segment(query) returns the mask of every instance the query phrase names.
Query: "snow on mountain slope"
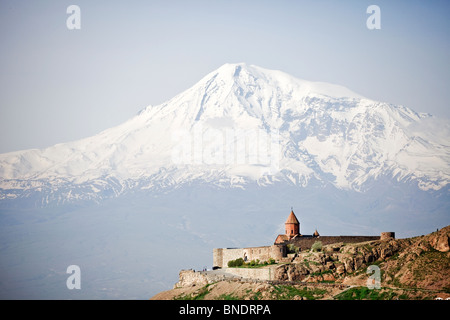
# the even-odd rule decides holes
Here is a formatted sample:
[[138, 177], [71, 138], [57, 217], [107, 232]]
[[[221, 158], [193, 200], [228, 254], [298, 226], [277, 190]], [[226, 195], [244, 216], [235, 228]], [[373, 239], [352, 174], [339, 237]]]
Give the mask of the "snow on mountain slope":
[[207, 75], [192, 87], [159, 106], [149, 106], [123, 124], [82, 140], [60, 144], [41, 150], [27, 150], [0, 155], [0, 199], [26, 198], [37, 191], [45, 199], [57, 201], [101, 198], [106, 195], [113, 196], [134, 188], [147, 189], [173, 187], [199, 180], [221, 186], [245, 187], [247, 181], [256, 181], [261, 185], [282, 181], [305, 186], [313, 179], [322, 183], [330, 183], [342, 189], [363, 190], [366, 183], [388, 175], [399, 181], [414, 181], [422, 190], [440, 189], [448, 184], [450, 179], [450, 136], [439, 134], [443, 126], [448, 133], [449, 124], [441, 121], [441, 128], [432, 126], [437, 120], [430, 115], [417, 113], [405, 107], [369, 100], [341, 86], [297, 79], [285, 73], [240, 63], [225, 65]]

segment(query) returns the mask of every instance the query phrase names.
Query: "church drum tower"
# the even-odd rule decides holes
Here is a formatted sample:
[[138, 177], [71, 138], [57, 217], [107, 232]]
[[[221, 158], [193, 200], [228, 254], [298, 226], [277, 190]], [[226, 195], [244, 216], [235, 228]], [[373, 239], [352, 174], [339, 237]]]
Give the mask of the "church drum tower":
[[298, 220], [293, 211], [292, 209], [288, 218], [285, 223], [285, 234], [289, 240], [298, 235], [300, 235], [300, 224]]

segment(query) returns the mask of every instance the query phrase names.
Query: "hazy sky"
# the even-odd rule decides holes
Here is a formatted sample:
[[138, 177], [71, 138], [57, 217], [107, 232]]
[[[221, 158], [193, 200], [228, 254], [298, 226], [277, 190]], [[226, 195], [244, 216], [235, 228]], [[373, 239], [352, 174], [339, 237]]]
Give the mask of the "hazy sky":
[[[450, 1], [278, 1], [187, 1], [90, 1], [70, 0], [38, 1], [0, 0], [0, 153], [32, 148], [41, 148], [90, 136], [126, 121], [147, 105], [161, 103], [193, 85], [205, 75], [227, 62], [244, 62], [265, 68], [281, 70], [302, 79], [339, 84], [369, 98], [407, 106], [418, 112], [426, 112], [450, 119], [450, 62], [449, 57]], [[377, 4], [381, 10], [381, 30], [369, 30], [366, 26], [367, 6]], [[69, 30], [66, 25], [68, 5], [77, 4], [81, 10], [81, 30]]]

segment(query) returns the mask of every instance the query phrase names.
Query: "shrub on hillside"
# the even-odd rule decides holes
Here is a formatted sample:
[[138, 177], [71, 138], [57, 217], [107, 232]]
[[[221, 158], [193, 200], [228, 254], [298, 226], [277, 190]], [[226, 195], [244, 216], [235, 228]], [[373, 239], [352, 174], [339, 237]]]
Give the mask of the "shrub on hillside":
[[242, 258], [238, 258], [238, 259], [228, 261], [228, 267], [238, 267], [243, 265], [244, 264], [244, 260]]
[[322, 242], [320, 241], [316, 241], [311, 247], [311, 251], [314, 252], [321, 251], [322, 249]]

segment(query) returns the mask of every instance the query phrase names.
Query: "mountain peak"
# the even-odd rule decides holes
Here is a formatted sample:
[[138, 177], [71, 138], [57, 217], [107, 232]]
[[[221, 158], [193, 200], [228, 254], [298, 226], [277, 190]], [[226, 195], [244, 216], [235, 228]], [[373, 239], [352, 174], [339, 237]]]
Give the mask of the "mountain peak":
[[[287, 113], [297, 113], [305, 108], [308, 104], [310, 99], [318, 98], [330, 101], [338, 99], [357, 100], [364, 98], [345, 87], [323, 82], [316, 82], [300, 79], [278, 70], [271, 70], [241, 62], [242, 63], [227, 63], [205, 76], [191, 88], [181, 93], [164, 105], [175, 109], [169, 112], [177, 113], [181, 117], [190, 121], [197, 121], [220, 117], [232, 117], [236, 123], [259, 124], [267, 128], [275, 126], [277, 128], [281, 125], [280, 118]], [[180, 119], [178, 123], [185, 120]]]
[[224, 76], [230, 76], [233, 78], [248, 77], [248, 75], [252, 75], [256, 79], [264, 77], [262, 73], [275, 72], [279, 71], [264, 69], [259, 67], [255, 65], [251, 65], [244, 62], [239, 63], [227, 63], [223, 65], [216, 70], [217, 74], [220, 74]]
[[[246, 68], [248, 67], [247, 63], [243, 62], [238, 62], [240, 63], [226, 63], [219, 67], [216, 71], [219, 72], [225, 72], [232, 71], [236, 72], [236, 70], [241, 70], [242, 68]], [[235, 76], [238, 74], [234, 74]]]
[[342, 86], [323, 82], [317, 82], [300, 79], [293, 76], [282, 71], [263, 68], [255, 65], [251, 65], [244, 62], [238, 63], [227, 63], [210, 73], [201, 80], [198, 84], [209, 84], [216, 80], [222, 83], [234, 84], [238, 94], [246, 90], [252, 94], [259, 91], [260, 93], [265, 90], [275, 91], [286, 95], [293, 94], [300, 98], [307, 96], [327, 96], [331, 98], [341, 98], [360, 99], [364, 97]]
[[[327, 83], [302, 80], [278, 70], [270, 70], [244, 63], [228, 63], [211, 72], [192, 87], [159, 106], [149, 107], [129, 121], [89, 138], [70, 143], [64, 143], [42, 150], [30, 150], [0, 155], [0, 198], [15, 197], [24, 190], [48, 188], [50, 193], [57, 189], [51, 186], [63, 183], [90, 184], [95, 198], [101, 188], [110, 186], [110, 180], [127, 181], [125, 185], [140, 185], [146, 188], [203, 181], [219, 184], [242, 185], [249, 181], [265, 184], [281, 181], [307, 187], [310, 180], [333, 184], [339, 188], [362, 190], [364, 184], [386, 176], [396, 180], [417, 181], [421, 190], [440, 189], [449, 183], [449, 155], [445, 143], [420, 129], [421, 117], [407, 108], [364, 99], [347, 88]], [[273, 146], [280, 152], [275, 155], [265, 153]], [[253, 148], [258, 157], [256, 163], [249, 152]], [[69, 196], [76, 197], [71, 190]], [[271, 156], [277, 160], [273, 164]]]

